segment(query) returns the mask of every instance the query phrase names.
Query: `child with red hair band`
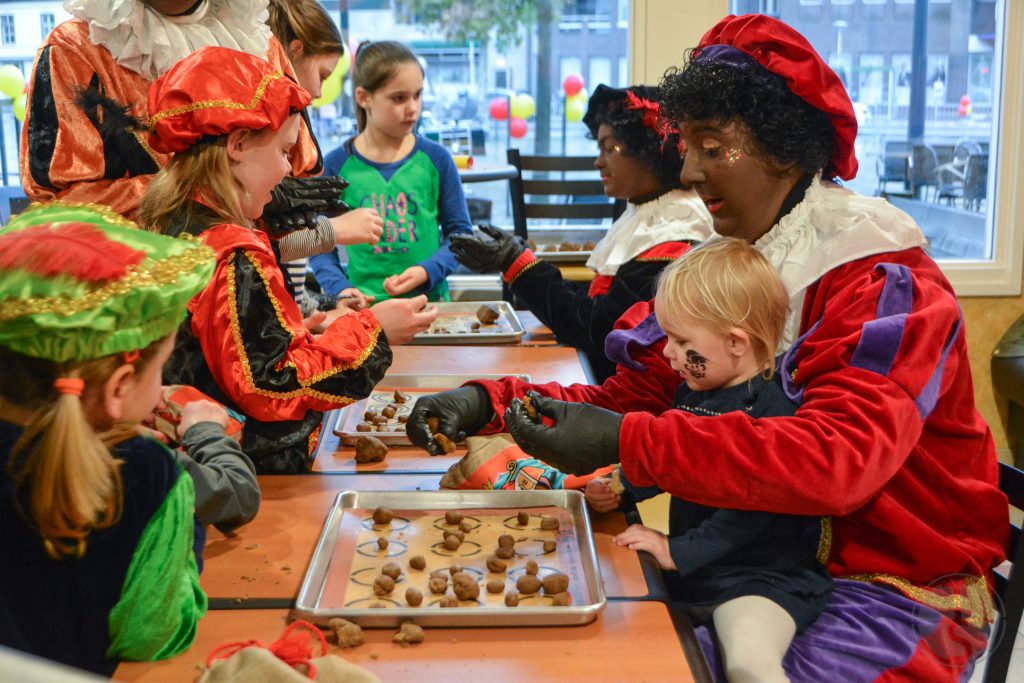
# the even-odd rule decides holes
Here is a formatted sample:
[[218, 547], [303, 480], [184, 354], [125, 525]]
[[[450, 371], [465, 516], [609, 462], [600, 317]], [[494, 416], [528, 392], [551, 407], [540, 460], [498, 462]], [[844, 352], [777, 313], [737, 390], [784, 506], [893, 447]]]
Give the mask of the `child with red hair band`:
[[368, 395], [392, 362], [391, 344], [402, 343], [429, 326], [438, 313], [422, 297], [384, 302], [359, 312], [330, 311], [321, 335], [310, 334], [277, 264], [268, 236], [255, 225], [275, 187], [290, 171], [289, 155], [298, 134], [301, 110], [310, 102], [309, 94], [263, 59], [225, 48], [205, 47], [184, 58], [155, 81], [149, 92], [149, 145], [156, 150], [175, 155], [149, 185], [139, 211], [145, 228], [171, 235], [191, 233], [217, 252], [217, 265], [212, 282], [189, 304], [189, 313], [164, 378], [168, 383], [191, 385], [247, 417], [242, 446], [260, 473], [293, 473], [307, 470], [318, 439], [323, 411], [345, 406]]
[[208, 603], [198, 581], [196, 550], [204, 541], [194, 522], [195, 498], [193, 483], [164, 445], [135, 431], [161, 398], [161, 368], [172, 353], [176, 331], [191, 298], [205, 286], [215, 265], [213, 251], [196, 240], [176, 240], [143, 231], [105, 207], [57, 204], [31, 206], [0, 232], [0, 530], [0, 644], [109, 676], [122, 659], [147, 661], [175, 656], [190, 647]]

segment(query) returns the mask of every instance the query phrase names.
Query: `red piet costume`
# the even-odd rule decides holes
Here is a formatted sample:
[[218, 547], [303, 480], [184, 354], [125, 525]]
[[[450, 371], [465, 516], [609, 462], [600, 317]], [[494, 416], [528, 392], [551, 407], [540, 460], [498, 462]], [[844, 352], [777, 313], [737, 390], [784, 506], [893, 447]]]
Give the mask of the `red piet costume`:
[[[317, 441], [323, 411], [340, 407], [367, 396], [392, 362], [391, 349], [371, 310], [365, 310], [336, 319], [323, 334], [313, 337], [302, 324], [303, 317], [289, 291], [265, 233], [229, 223], [198, 202], [162, 230], [170, 235], [186, 232], [196, 235], [217, 252], [217, 266], [210, 284], [192, 300], [173, 355], [165, 369], [164, 382], [192, 385], [247, 416], [242, 446], [261, 473], [306, 471]], [[308, 104], [309, 95], [264, 60], [224, 48], [206, 47], [180, 61], [152, 85], [149, 94], [150, 144], [156, 149], [182, 151], [207, 134], [222, 135], [236, 128], [277, 129], [296, 111]]]
[[[618, 374], [600, 386], [537, 385], [539, 392], [565, 400], [591, 403], [625, 414], [618, 437], [623, 472], [635, 486], [655, 485], [675, 496], [709, 506], [831, 517], [827, 566], [837, 585], [827, 611], [792, 643], [783, 665], [793, 681], [960, 681], [985, 646], [984, 628], [994, 617], [988, 582], [991, 570], [1004, 559], [1008, 503], [997, 487], [997, 461], [990, 431], [976, 409], [962, 318], [955, 294], [936, 264], [922, 249], [925, 241], [913, 219], [881, 199], [861, 197], [818, 178], [804, 191], [802, 200], [753, 245], [778, 269], [790, 295], [792, 313], [781, 370], [789, 395], [800, 404], [794, 417], [754, 419], [739, 413], [703, 418], [669, 408], [680, 379], [662, 355], [664, 337], [649, 303], [637, 304], [620, 320], [605, 349], [620, 364]], [[841, 176], [855, 172], [853, 114], [842, 116], [844, 91], [800, 34], [775, 19], [729, 16], [704, 37], [698, 57], [730, 60], [730, 52], [743, 51], [786, 79], [793, 91], [833, 116], [838, 138], [834, 167]], [[486, 431], [501, 429], [503, 407], [529, 387], [515, 379], [483, 383], [499, 417]], [[828, 92], [814, 92], [824, 82]], [[714, 661], [714, 647], [704, 649]]]
[[[28, 93], [28, 104], [21, 138], [20, 173], [25, 193], [34, 201], [60, 200], [103, 204], [130, 218], [135, 218], [145, 189], [153, 175], [168, 162], [169, 155], [155, 151], [147, 145], [144, 135], [117, 121], [116, 114], [98, 105], [81, 106], [79, 94], [92, 92], [127, 106], [130, 115], [140, 119], [146, 118], [145, 101], [151, 79], [121, 65], [108, 49], [91, 41], [89, 23], [81, 19], [72, 19], [56, 27], [47, 37], [37, 56]], [[304, 114], [304, 121], [291, 157], [294, 176], [318, 174], [323, 161]], [[270, 35], [265, 58], [293, 81], [296, 76], [280, 42]], [[226, 3], [214, 3], [209, 12], [217, 12]]]

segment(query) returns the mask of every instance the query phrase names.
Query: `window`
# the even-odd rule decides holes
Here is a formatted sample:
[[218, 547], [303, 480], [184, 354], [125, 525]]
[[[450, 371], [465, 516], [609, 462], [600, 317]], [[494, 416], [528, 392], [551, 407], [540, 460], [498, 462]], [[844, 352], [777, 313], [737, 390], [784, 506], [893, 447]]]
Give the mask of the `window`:
[[627, 57], [623, 56], [619, 58], [618, 67], [618, 82], [617, 87], [626, 87], [631, 85], [628, 68], [628, 62]]
[[14, 16], [9, 14], [0, 15], [0, 44], [7, 45], [14, 45], [16, 42]]
[[40, 16], [41, 37], [44, 41], [55, 26], [55, 15], [51, 13], [42, 13]]
[[614, 85], [611, 72], [611, 59], [604, 57], [591, 57], [589, 61], [589, 75], [587, 81], [592, 89], [599, 84]]

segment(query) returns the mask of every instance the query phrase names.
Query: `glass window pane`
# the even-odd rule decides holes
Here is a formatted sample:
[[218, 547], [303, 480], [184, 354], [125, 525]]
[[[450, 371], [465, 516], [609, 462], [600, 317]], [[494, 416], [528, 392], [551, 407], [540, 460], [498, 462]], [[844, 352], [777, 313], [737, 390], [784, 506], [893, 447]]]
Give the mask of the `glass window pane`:
[[[996, 156], [991, 142], [998, 127], [996, 63], [1002, 37], [996, 33], [997, 3], [928, 1], [926, 21], [919, 34], [920, 48], [914, 48], [915, 24], [913, 0], [898, 0], [890, 4], [876, 3], [871, 12], [853, 12], [833, 0], [814, 13], [805, 11], [813, 0], [779, 0], [774, 15], [801, 31], [843, 80], [853, 101], [860, 125], [856, 151], [860, 165], [859, 175], [846, 185], [865, 195], [883, 195], [918, 221], [929, 239], [929, 251], [938, 259], [991, 260]], [[729, 9], [740, 12], [744, 2], [731, 0]], [[924, 63], [924, 74], [914, 74], [913, 62]], [[913, 50], [919, 49], [920, 61], [914, 59]]]

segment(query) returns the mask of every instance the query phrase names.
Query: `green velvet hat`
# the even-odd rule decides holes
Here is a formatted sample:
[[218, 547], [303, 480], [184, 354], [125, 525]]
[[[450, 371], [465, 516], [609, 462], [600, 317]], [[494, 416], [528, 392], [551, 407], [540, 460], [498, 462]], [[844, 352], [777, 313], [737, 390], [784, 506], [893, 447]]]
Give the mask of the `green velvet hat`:
[[0, 230], [0, 345], [23, 355], [56, 361], [89, 360], [146, 347], [174, 332], [185, 317], [187, 304], [208, 282], [214, 267], [214, 251], [195, 239], [172, 238], [143, 230], [104, 206], [56, 202], [32, 205]]

